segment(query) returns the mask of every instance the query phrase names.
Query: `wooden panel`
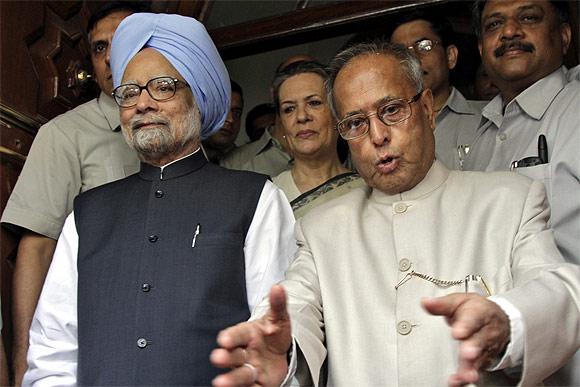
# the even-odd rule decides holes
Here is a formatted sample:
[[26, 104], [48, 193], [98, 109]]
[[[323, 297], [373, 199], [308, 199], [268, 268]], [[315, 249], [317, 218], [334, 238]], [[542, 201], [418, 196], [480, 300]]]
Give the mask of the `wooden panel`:
[[87, 44], [81, 29], [78, 14], [82, 4], [77, 1], [73, 2], [3, 1], [0, 4], [0, 24], [2, 68], [7, 70], [2, 71], [1, 80], [0, 101], [4, 104], [39, 123], [44, 123], [49, 119], [93, 97], [94, 95], [82, 95], [67, 87], [67, 69], [76, 64], [86, 69], [90, 69]]
[[442, 3], [447, 0], [384, 0], [380, 1], [360, 1], [342, 2], [334, 4], [317, 6], [298, 10], [277, 16], [221, 28], [209, 31], [224, 60], [230, 59], [272, 50], [338, 35], [342, 35], [354, 32], [361, 28], [362, 24], [392, 13], [431, 4]]

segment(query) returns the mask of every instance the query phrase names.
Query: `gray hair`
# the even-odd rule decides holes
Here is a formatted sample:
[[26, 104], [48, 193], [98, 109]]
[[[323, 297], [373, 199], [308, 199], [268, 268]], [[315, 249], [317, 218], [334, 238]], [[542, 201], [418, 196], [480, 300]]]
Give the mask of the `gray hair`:
[[419, 60], [412, 52], [402, 45], [396, 44], [381, 40], [359, 43], [349, 47], [338, 53], [331, 61], [328, 68], [329, 74], [329, 78], [325, 83], [329, 104], [332, 112], [335, 118], [339, 119], [336, 109], [333, 91], [336, 78], [345, 65], [355, 58], [364, 55], [381, 55], [393, 57], [398, 60], [409, 80], [413, 85], [418, 93], [423, 90], [423, 74]]

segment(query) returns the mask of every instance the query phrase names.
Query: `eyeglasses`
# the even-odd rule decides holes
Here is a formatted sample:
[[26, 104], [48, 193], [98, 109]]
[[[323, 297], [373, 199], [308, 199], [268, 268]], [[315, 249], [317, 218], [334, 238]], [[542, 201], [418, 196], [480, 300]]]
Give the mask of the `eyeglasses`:
[[441, 44], [441, 42], [435, 41], [429, 39], [425, 39], [418, 41], [406, 48], [413, 51], [418, 55], [425, 54], [431, 51], [435, 45], [437, 45]]
[[136, 105], [141, 94], [145, 88], [153, 100], [160, 101], [164, 101], [172, 98], [175, 94], [179, 84], [181, 84], [185, 87], [190, 87], [188, 84], [175, 78], [169, 77], [157, 77], [148, 81], [144, 87], [137, 84], [124, 84], [119, 86], [113, 90], [112, 95], [119, 106], [125, 108], [132, 107]]
[[345, 118], [336, 124], [337, 129], [342, 138], [346, 140], [351, 140], [359, 138], [367, 134], [370, 127], [370, 117], [376, 115], [381, 122], [386, 125], [394, 125], [406, 120], [411, 116], [411, 108], [410, 104], [416, 101], [421, 97], [423, 90], [408, 100], [404, 99], [397, 99], [388, 101], [382, 104], [378, 107], [376, 112], [371, 112], [366, 114], [360, 113]]

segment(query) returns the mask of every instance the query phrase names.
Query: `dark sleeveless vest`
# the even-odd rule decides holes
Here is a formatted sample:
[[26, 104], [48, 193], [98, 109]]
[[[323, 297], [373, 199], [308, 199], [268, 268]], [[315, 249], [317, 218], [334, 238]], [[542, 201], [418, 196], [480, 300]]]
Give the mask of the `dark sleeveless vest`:
[[266, 177], [249, 172], [230, 171], [208, 163], [200, 150], [193, 155], [168, 166], [161, 172], [160, 168], [142, 164], [140, 173], [89, 191], [76, 198], [74, 205], [76, 225], [79, 237], [78, 266], [78, 385], [210, 385], [212, 378], [223, 371], [213, 367], [209, 361], [210, 352], [216, 345], [216, 336], [221, 329], [247, 319], [250, 315], [246, 293], [244, 244]]

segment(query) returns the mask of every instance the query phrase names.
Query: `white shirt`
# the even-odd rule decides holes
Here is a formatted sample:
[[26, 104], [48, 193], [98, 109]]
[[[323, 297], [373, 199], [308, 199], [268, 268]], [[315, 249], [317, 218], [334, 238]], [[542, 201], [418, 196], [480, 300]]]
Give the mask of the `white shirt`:
[[[23, 385], [48, 386], [76, 386], [78, 340], [77, 335], [77, 266], [78, 236], [73, 212], [67, 218], [56, 248], [51, 266], [47, 275], [30, 331], [30, 345], [28, 355], [29, 367], [23, 379]], [[268, 180], [263, 189], [251, 224], [246, 236], [244, 248], [247, 297], [250, 311], [267, 295], [272, 285], [283, 279], [284, 272], [292, 260], [296, 246], [293, 236], [294, 216], [286, 198], [281, 190]]]

